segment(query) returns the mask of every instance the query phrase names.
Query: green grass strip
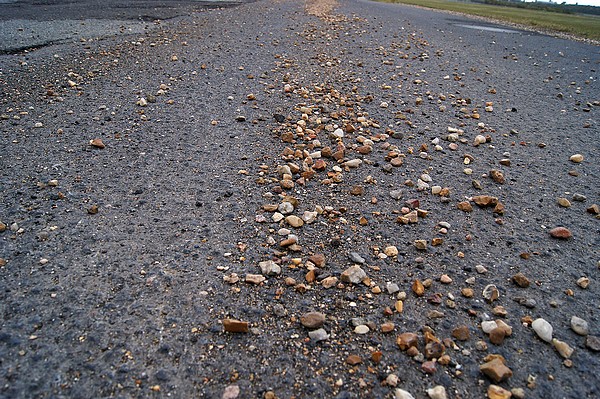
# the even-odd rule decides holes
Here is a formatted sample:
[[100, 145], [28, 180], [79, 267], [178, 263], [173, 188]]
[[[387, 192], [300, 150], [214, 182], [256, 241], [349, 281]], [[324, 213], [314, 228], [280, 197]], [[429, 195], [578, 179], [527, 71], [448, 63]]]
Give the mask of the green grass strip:
[[511, 7], [440, 0], [377, 0], [390, 3], [398, 3], [421, 6], [434, 9], [445, 10], [494, 19], [531, 27], [535, 29], [565, 33], [582, 38], [600, 41], [600, 17], [589, 15], [577, 15], [526, 9]]

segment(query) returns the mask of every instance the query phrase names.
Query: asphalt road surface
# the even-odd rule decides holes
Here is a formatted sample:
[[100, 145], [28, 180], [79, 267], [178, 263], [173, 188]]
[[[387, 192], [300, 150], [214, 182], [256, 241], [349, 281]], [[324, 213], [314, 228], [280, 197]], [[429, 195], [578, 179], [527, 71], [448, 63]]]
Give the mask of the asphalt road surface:
[[120, 397], [293, 398], [594, 398], [600, 397], [599, 224], [599, 47], [420, 8], [358, 0], [304, 2], [277, 0], [217, 8], [191, 2], [132, 2], [126, 8], [104, 2], [40, 2], [1, 4], [0, 120], [0, 398]]

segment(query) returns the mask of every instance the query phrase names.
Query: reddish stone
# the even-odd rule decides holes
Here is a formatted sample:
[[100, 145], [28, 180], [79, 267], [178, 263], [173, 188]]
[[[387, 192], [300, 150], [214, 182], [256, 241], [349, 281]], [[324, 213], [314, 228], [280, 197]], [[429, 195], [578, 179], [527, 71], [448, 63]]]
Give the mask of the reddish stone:
[[550, 231], [550, 235], [555, 238], [562, 239], [567, 239], [572, 237], [572, 234], [570, 230], [564, 227], [557, 227], [551, 230]]

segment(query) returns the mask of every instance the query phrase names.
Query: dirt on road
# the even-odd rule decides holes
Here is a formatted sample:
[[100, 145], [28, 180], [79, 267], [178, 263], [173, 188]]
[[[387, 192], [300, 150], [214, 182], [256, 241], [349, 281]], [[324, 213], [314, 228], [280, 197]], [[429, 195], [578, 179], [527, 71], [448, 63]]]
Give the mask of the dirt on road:
[[259, 2], [143, 22], [152, 28], [108, 33], [0, 56], [0, 190], [0, 398], [112, 397], [297, 398], [597, 398], [600, 394], [599, 247], [599, 113], [598, 47], [411, 7], [358, 0], [298, 2], [281, 0]]

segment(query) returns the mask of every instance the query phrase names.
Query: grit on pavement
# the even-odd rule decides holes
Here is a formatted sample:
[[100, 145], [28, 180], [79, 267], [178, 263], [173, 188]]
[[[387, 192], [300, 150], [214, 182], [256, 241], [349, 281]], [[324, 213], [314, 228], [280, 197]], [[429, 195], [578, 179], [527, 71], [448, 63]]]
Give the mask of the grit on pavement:
[[60, 2], [48, 2], [46, 19], [32, 10], [1, 19], [3, 50], [0, 59], [0, 193], [0, 398], [169, 398], [599, 398], [600, 311], [600, 242], [599, 47], [413, 7], [357, 0], [271, 0], [220, 8], [185, 2], [156, 2], [120, 15], [111, 8], [98, 18], [90, 7], [61, 13]]

